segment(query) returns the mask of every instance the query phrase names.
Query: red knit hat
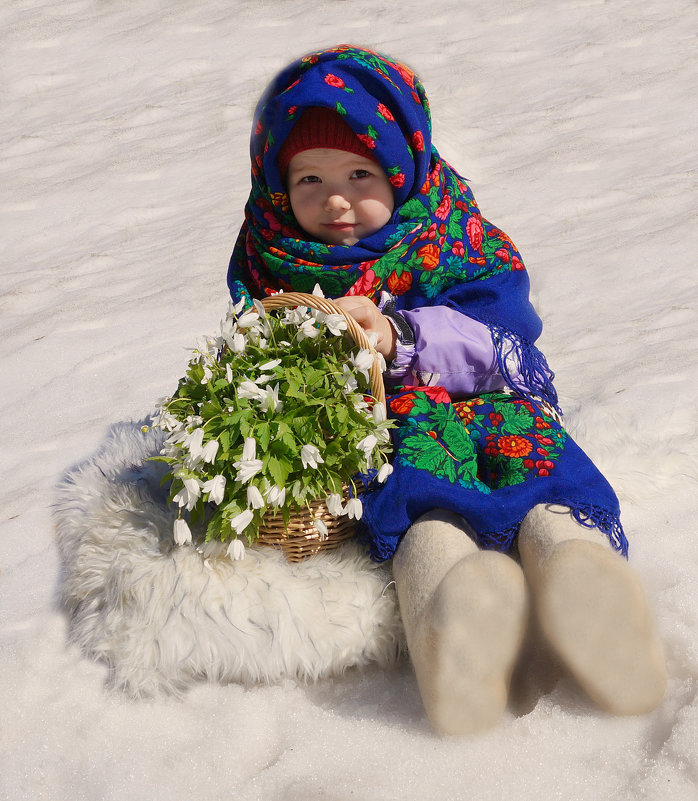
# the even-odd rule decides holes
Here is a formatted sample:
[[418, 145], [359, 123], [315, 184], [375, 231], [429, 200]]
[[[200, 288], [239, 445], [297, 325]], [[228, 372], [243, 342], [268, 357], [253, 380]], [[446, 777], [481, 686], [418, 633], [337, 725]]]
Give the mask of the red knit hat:
[[277, 156], [277, 161], [281, 175], [285, 177], [290, 161], [294, 155], [306, 150], [317, 148], [328, 148], [341, 150], [359, 155], [377, 161], [369, 147], [362, 142], [338, 113], [328, 108], [320, 107], [311, 107], [304, 112], [295, 124], [282, 146]]

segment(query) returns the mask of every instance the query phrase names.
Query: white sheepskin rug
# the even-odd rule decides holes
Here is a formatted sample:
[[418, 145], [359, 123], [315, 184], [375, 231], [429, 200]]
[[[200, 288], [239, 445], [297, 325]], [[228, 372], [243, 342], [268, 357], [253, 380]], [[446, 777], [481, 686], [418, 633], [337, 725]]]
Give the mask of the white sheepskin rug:
[[335, 552], [313, 556], [300, 563], [289, 564], [280, 552], [268, 547], [248, 548], [244, 560], [233, 561], [218, 547], [175, 546], [171, 535], [175, 512], [166, 505], [166, 491], [159, 485], [164, 466], [144, 459], [159, 452], [160, 432], [142, 431], [140, 422], [115, 425], [101, 449], [89, 461], [70, 471], [61, 483], [55, 513], [59, 548], [63, 562], [62, 594], [71, 619], [71, 635], [87, 655], [105, 661], [111, 668], [111, 684], [137, 697], [164, 692], [180, 692], [197, 680], [245, 683], [274, 682], [286, 677], [309, 681], [341, 673], [348, 668], [375, 663], [384, 666], [394, 663], [404, 648], [404, 637], [389, 569], [372, 563], [355, 543], [348, 543]]

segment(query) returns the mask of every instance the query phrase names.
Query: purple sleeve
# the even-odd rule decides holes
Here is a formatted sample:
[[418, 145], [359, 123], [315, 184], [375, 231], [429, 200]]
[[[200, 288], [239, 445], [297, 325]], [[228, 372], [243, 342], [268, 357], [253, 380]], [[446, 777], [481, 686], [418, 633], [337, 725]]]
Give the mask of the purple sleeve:
[[415, 335], [415, 345], [398, 345], [395, 358], [386, 377], [391, 384], [408, 383], [419, 385], [441, 385], [454, 397], [470, 396], [503, 389], [506, 385], [499, 369], [490, 331], [485, 325], [449, 307], [443, 306], [433, 306], [398, 312], [409, 324]]

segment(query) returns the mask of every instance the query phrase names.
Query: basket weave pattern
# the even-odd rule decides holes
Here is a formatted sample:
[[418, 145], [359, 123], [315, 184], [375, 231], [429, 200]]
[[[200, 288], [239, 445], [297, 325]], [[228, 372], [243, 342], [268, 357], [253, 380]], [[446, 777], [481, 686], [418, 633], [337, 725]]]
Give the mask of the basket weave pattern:
[[[297, 562], [322, 550], [333, 550], [355, 534], [355, 521], [345, 516], [337, 517], [330, 514], [323, 499], [310, 502], [309, 508], [293, 511], [288, 524], [284, 524], [283, 516], [276, 510], [266, 512], [258, 533], [258, 543], [280, 548], [289, 562]], [[354, 319], [330, 300], [306, 293], [291, 292], [274, 295], [264, 299], [262, 303], [267, 311], [287, 307], [303, 306], [312, 308], [327, 314], [341, 314], [347, 322], [347, 332], [358, 347], [375, 352], [364, 331]], [[371, 393], [376, 402], [385, 403], [385, 394], [382, 376], [378, 360], [374, 360], [370, 373]], [[323, 521], [327, 528], [327, 536], [323, 537], [313, 523], [317, 519]], [[348, 488], [344, 487], [343, 502], [349, 498]]]

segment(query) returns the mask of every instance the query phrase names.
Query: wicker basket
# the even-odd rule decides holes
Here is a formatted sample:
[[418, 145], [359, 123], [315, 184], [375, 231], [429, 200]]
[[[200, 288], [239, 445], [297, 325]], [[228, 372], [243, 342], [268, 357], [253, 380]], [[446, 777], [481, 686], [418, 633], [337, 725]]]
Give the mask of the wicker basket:
[[[355, 522], [345, 516], [337, 517], [330, 514], [323, 499], [309, 503], [309, 508], [292, 512], [288, 525], [284, 524], [283, 515], [277, 511], [267, 511], [258, 533], [258, 543], [281, 548], [288, 562], [297, 562], [322, 550], [334, 550], [343, 542], [351, 538], [355, 532]], [[305, 306], [329, 314], [341, 314], [346, 320], [348, 334], [360, 348], [374, 350], [361, 326], [338, 306], [330, 300], [306, 293], [290, 292], [271, 296], [261, 301], [267, 311], [285, 307]], [[369, 372], [371, 393], [376, 401], [385, 404], [385, 392], [379, 363], [375, 359]], [[329, 532], [324, 539], [313, 523], [315, 519], [323, 520]], [[348, 488], [344, 489], [344, 500], [348, 499]]]

